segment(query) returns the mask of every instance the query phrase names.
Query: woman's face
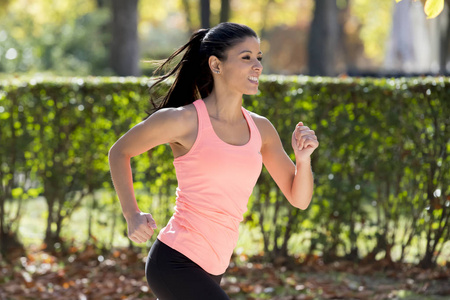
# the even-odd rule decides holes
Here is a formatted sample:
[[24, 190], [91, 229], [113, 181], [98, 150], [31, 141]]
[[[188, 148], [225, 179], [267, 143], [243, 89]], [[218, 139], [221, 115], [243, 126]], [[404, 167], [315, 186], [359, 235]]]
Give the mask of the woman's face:
[[221, 62], [219, 68], [221, 73], [216, 77], [220, 77], [226, 85], [229, 90], [233, 90], [242, 94], [252, 95], [258, 93], [258, 87], [259, 77], [261, 74], [263, 68], [261, 63], [262, 55], [260, 48], [260, 44], [257, 38], [253, 37], [248, 37], [240, 43], [230, 48], [225, 54], [227, 58], [225, 61]]

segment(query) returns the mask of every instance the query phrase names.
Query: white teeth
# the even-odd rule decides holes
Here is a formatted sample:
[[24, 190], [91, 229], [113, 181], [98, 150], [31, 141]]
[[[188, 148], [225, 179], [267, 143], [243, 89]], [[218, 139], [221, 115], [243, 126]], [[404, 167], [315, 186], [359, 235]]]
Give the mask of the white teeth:
[[257, 77], [249, 76], [248, 78], [253, 81], [256, 82], [258, 82], [258, 78]]

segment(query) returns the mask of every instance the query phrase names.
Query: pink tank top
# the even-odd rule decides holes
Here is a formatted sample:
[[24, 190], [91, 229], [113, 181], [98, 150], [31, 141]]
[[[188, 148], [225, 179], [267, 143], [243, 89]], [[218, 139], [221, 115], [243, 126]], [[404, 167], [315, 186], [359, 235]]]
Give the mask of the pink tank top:
[[166, 226], [160, 232], [157, 238], [172, 248], [182, 253], [200, 266], [209, 273], [215, 275], [223, 274], [229, 265], [230, 259], [237, 242], [239, 225], [247, 208], [247, 203], [262, 169], [261, 142], [261, 136], [248, 111], [240, 107], [250, 130], [250, 139], [245, 145], [237, 146], [226, 143], [217, 136], [213, 128], [205, 105], [202, 98], [194, 102], [198, 118], [198, 131], [196, 139], [192, 147], [187, 154], [176, 158], [174, 162], [178, 183], [176, 203], [173, 215]]

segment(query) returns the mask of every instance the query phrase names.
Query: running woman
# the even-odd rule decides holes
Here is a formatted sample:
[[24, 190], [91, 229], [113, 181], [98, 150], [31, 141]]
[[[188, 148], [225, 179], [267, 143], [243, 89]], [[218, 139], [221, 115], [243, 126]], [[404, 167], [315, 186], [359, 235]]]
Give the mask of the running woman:
[[171, 76], [176, 78], [165, 96], [157, 104], [152, 100], [154, 112], [119, 138], [109, 151], [109, 160], [112, 178], [128, 227], [128, 238], [137, 243], [143, 243], [150, 239], [157, 227], [152, 215], [139, 210], [134, 194], [130, 158], [143, 153], [161, 144], [169, 144], [172, 150], [178, 183], [175, 212], [166, 226], [161, 229], [149, 252], [145, 268], [147, 281], [153, 293], [161, 300], [218, 299], [230, 299], [220, 286], [221, 279], [228, 266], [238, 239], [238, 229], [254, 186], [264, 165], [291, 205], [300, 209], [306, 209], [311, 201], [313, 190], [313, 179], [310, 156], [319, 144], [315, 132], [301, 122], [294, 127], [292, 137], [292, 147], [295, 154], [295, 165], [284, 150], [277, 131], [268, 119], [242, 108], [243, 95], [255, 95], [258, 90], [258, 81], [263, 69], [259, 38], [252, 29], [244, 25], [233, 23], [222, 23], [210, 29], [202, 29], [194, 33], [186, 44], [173, 53], [155, 72], [161, 72], [182, 55], [181, 60], [171, 69], [157, 80], [150, 90]]

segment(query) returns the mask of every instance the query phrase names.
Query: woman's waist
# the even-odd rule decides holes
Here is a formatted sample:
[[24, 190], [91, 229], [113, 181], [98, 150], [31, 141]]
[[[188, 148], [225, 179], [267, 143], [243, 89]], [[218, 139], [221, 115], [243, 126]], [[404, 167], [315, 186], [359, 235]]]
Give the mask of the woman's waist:
[[207, 219], [196, 217], [191, 215], [188, 217], [175, 213], [169, 221], [166, 227], [170, 229], [163, 231], [168, 231], [173, 238], [178, 241], [195, 239], [195, 243], [201, 243], [203, 241], [215, 249], [219, 249], [223, 247], [227, 248], [229, 247], [234, 248], [239, 236], [239, 225], [219, 223]]
[[175, 211], [171, 219], [174, 223], [200, 230], [205, 227], [216, 227], [222, 230], [238, 231], [239, 227], [239, 223], [243, 220], [242, 214], [231, 215], [227, 212], [216, 209], [200, 209], [184, 204], [177, 200], [177, 204], [175, 208]]
[[201, 185], [195, 188], [186, 187], [180, 183], [176, 190], [176, 202], [175, 211], [182, 213], [194, 213], [200, 216], [214, 220], [221, 220], [221, 219], [233, 221], [238, 223], [242, 221], [243, 215], [247, 210], [248, 200], [251, 194], [251, 190], [242, 193], [242, 191], [226, 191]]

